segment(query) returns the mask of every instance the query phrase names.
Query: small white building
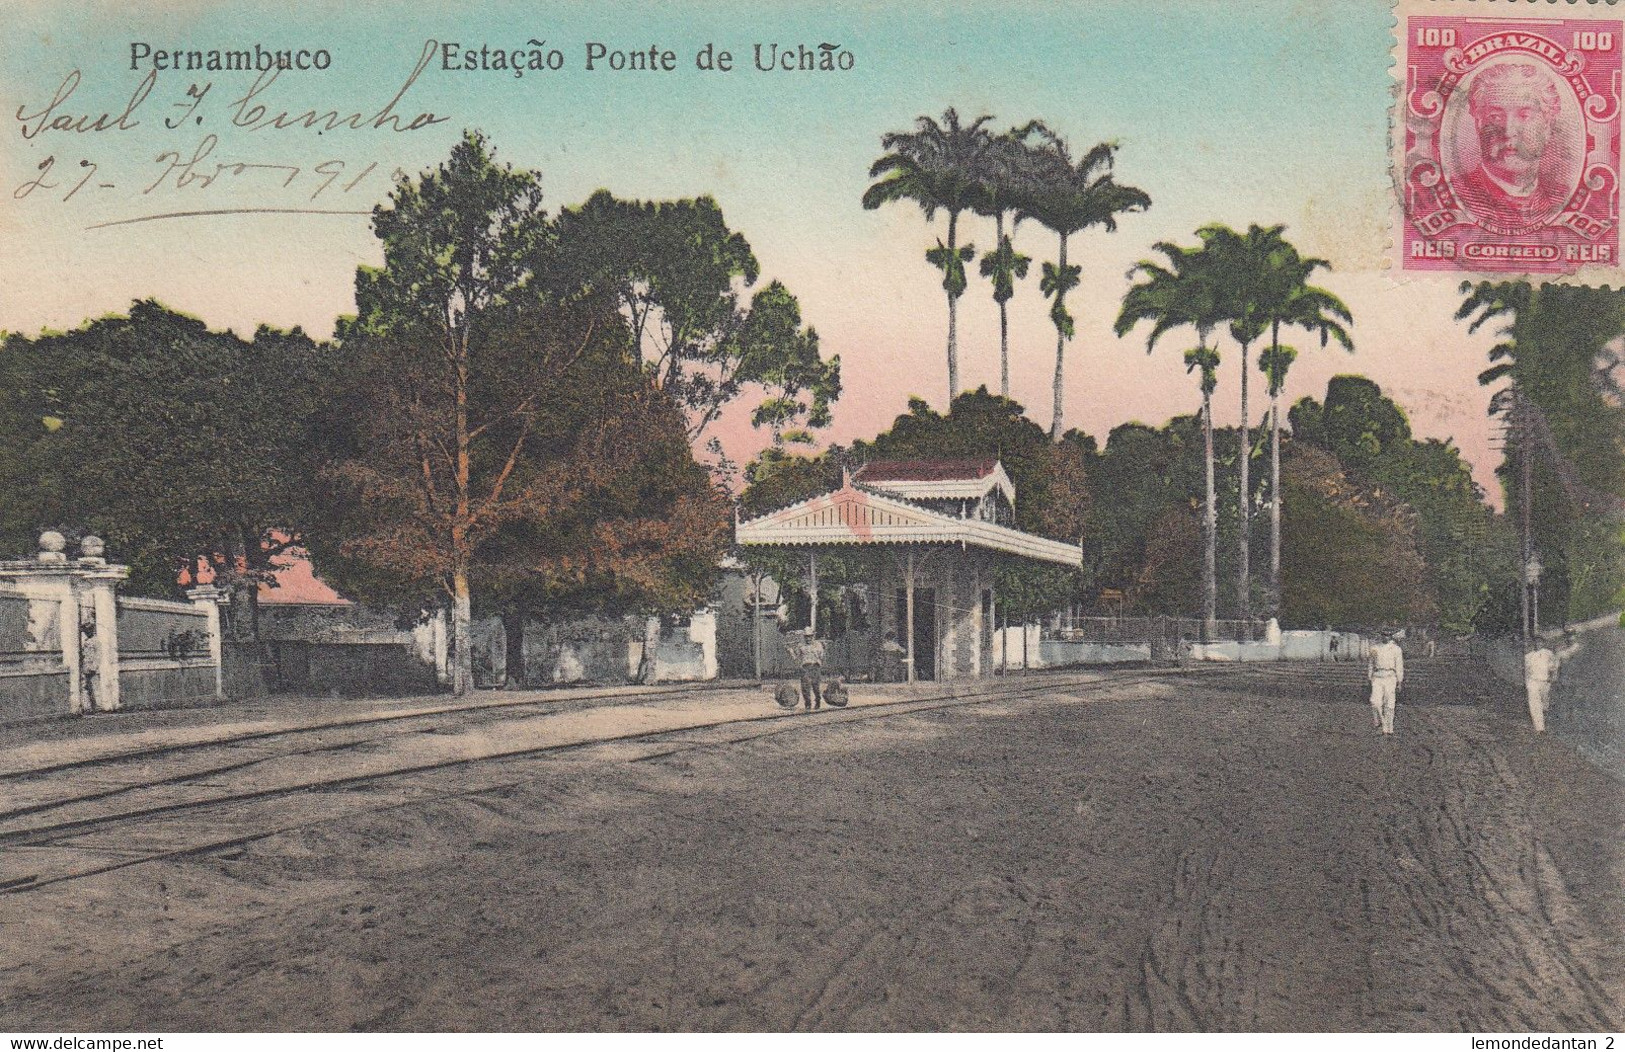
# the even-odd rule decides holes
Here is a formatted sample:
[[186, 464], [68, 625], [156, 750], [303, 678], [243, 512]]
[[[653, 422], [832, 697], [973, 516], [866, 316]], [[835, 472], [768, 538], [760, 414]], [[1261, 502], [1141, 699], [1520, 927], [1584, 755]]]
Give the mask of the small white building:
[[[805, 585], [816, 595], [819, 557], [839, 553], [849, 567], [854, 556], [860, 561], [873, 614], [864, 621], [873, 646], [867, 651], [869, 667], [837, 668], [850, 674], [876, 673], [888, 636], [900, 647], [900, 678], [934, 680], [989, 675], [994, 670], [994, 636], [998, 604], [994, 571], [1003, 562], [1035, 561], [1074, 569], [1082, 564], [1081, 547], [1013, 529], [1016, 492], [1004, 468], [995, 458], [977, 460], [875, 461], [845, 479], [843, 487], [736, 525], [736, 542], [748, 552], [753, 547], [790, 549], [805, 556]], [[816, 602], [811, 610], [816, 632]]]

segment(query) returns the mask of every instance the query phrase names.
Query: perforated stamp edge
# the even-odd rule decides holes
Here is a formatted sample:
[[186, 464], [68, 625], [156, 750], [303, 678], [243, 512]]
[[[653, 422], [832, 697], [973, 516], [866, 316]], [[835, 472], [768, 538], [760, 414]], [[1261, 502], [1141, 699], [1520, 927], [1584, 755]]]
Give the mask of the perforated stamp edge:
[[[1391, 90], [1389, 117], [1390, 219], [1386, 271], [1394, 283], [1526, 280], [1595, 286], [1625, 286], [1625, 266], [1619, 258], [1620, 220], [1621, 61], [1625, 61], [1625, 3], [1578, 0], [1396, 0], [1392, 7]], [[1505, 56], [1519, 56], [1563, 79], [1579, 70], [1588, 83], [1596, 79], [1597, 60], [1613, 67], [1604, 82], [1593, 86], [1590, 110], [1583, 110], [1585, 158], [1575, 189], [1588, 198], [1580, 210], [1561, 206], [1554, 217], [1569, 220], [1564, 234], [1547, 239], [1563, 257], [1582, 243], [1591, 250], [1574, 249], [1575, 258], [1521, 260], [1479, 249], [1477, 259], [1468, 257], [1469, 238], [1482, 246], [1494, 232], [1477, 225], [1473, 207], [1445, 189], [1442, 216], [1438, 198], [1428, 202], [1433, 208], [1419, 208], [1406, 197], [1418, 178], [1417, 165], [1439, 160], [1442, 123], [1465, 105], [1459, 98], [1447, 116], [1448, 100], [1415, 83], [1417, 49], [1432, 49], [1437, 64], [1452, 47], [1461, 54], [1450, 57], [1456, 72], [1453, 87], [1465, 91], [1472, 74]], [[1479, 48], [1469, 61], [1462, 44], [1477, 48], [1484, 33], [1459, 34], [1456, 40], [1418, 38], [1418, 30], [1439, 29], [1458, 18], [1475, 30], [1496, 22], [1515, 22], [1517, 31], [1533, 39]], [[1418, 239], [1412, 213], [1429, 218], [1434, 236]], [[1528, 245], [1536, 238], [1495, 234], [1497, 244]], [[1600, 171], [1590, 156], [1599, 149], [1613, 164]], [[1436, 136], [1431, 150], [1418, 148], [1415, 134]], [[1571, 86], [1563, 89], [1575, 97], [1571, 111], [1588, 105]], [[1599, 195], [1607, 198], [1606, 210], [1598, 210]], [[1607, 229], [1596, 230], [1598, 217], [1606, 219]], [[1599, 131], [1607, 141], [1593, 147]], [[1448, 215], [1452, 204], [1464, 215]]]

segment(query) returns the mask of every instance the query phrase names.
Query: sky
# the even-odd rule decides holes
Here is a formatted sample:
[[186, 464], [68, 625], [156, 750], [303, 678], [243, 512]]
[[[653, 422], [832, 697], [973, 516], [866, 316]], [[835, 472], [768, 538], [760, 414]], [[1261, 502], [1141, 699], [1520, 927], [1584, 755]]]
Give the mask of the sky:
[[[1083, 267], [1083, 285], [1068, 299], [1079, 328], [1066, 360], [1066, 423], [1100, 436], [1126, 420], [1155, 424], [1199, 406], [1198, 388], [1179, 358], [1189, 339], [1176, 333], [1146, 355], [1143, 330], [1118, 340], [1110, 331], [1132, 267], [1160, 239], [1190, 244], [1203, 223], [1283, 225], [1298, 248], [1333, 264], [1320, 278], [1355, 314], [1353, 355], [1302, 336], [1284, 399], [1321, 395], [1337, 372], [1367, 374], [1405, 407], [1418, 436], [1454, 439], [1495, 494], [1487, 392], [1475, 383], [1495, 336], [1454, 322], [1459, 275], [1396, 278], [1384, 265], [1390, 228], [1388, 121], [1393, 16], [1388, 0], [1216, 0], [883, 4], [866, 0], [756, 2], [441, 3], [175, 0], [98, 3], [22, 0], [0, 45], [0, 279], [0, 331], [65, 330], [149, 296], [222, 328], [299, 327], [323, 337], [353, 305], [354, 268], [381, 260], [366, 213], [389, 193], [389, 172], [435, 165], [465, 127], [484, 130], [503, 159], [541, 172], [550, 208], [577, 204], [597, 188], [640, 199], [712, 195], [772, 278], [790, 286], [827, 355], [841, 355], [845, 391], [825, 440], [846, 442], [882, 431], [916, 394], [942, 409], [947, 401], [945, 295], [923, 253], [946, 229], [906, 203], [866, 212], [859, 203], [883, 135], [953, 105], [963, 115], [992, 114], [999, 129], [1040, 117], [1081, 150], [1104, 139], [1119, 142], [1117, 177], [1151, 195], [1150, 211], [1071, 239], [1069, 258]], [[168, 71], [131, 70], [132, 45], [172, 51], [263, 47], [327, 52], [328, 69], [287, 72], [249, 98], [253, 74]], [[1012, 395], [1047, 427], [1055, 345], [1034, 268], [1011, 302]], [[973, 272], [959, 310], [962, 387], [998, 386], [998, 317], [988, 284]], [[558, 50], [562, 69], [525, 74], [444, 69], [440, 50], [406, 87], [428, 43], [527, 49]], [[374, 114], [406, 86], [394, 107], [403, 127], [422, 112], [446, 119], [412, 131], [244, 127], [253, 109]], [[756, 71], [752, 48], [829, 43], [852, 57], [847, 71]], [[592, 42], [611, 52], [672, 51], [675, 71], [585, 69]], [[1220, 426], [1239, 420], [1239, 353], [1226, 340], [1215, 413]], [[1040, 260], [1054, 257], [1054, 237], [1030, 222], [1018, 230], [1018, 248]], [[743, 459], [762, 439], [736, 420], [724, 427], [729, 453]], [[695, 69], [696, 53], [708, 44], [735, 57], [730, 73]], [[991, 248], [991, 222], [961, 222], [961, 239]], [[1250, 389], [1258, 420], [1265, 387], [1254, 363]], [[245, 208], [323, 211], [241, 214]]]

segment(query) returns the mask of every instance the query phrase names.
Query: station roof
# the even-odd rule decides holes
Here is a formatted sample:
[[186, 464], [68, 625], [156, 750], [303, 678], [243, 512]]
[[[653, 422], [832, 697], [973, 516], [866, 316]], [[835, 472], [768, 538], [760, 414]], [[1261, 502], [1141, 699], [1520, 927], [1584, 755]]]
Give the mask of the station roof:
[[971, 459], [934, 459], [873, 461], [859, 468], [853, 480], [870, 489], [913, 500], [948, 499], [980, 499], [997, 488], [1014, 505], [1016, 489], [998, 458], [986, 457]]
[[736, 524], [736, 541], [742, 545], [809, 547], [859, 545], [958, 544], [1073, 567], [1082, 565], [1081, 548], [982, 520], [943, 514], [904, 500], [860, 486], [849, 480], [841, 489], [805, 500], [768, 514]]

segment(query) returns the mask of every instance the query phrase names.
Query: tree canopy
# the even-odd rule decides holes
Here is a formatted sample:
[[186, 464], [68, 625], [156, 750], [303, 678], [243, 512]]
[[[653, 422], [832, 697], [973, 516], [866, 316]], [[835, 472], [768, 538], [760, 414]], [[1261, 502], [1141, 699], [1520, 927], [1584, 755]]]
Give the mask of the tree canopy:
[[830, 422], [830, 408], [841, 392], [839, 357], [821, 358], [817, 330], [803, 324], [798, 300], [776, 279], [750, 293], [759, 278], [759, 264], [744, 236], [729, 229], [716, 202], [709, 197], [660, 202], [626, 201], [600, 189], [579, 207], [564, 210], [557, 221], [558, 259], [576, 273], [584, 284], [613, 294], [634, 348], [654, 383], [685, 411], [688, 436], [698, 442], [731, 404], [753, 391], [752, 424], [768, 429], [776, 441], [803, 427], [824, 427]]
[[0, 411], [13, 422], [0, 443], [0, 482], [8, 496], [0, 505], [0, 526], [6, 547], [17, 554], [33, 553], [37, 534], [50, 527], [72, 537], [93, 533], [106, 539], [112, 557], [131, 566], [131, 590], [160, 597], [176, 594], [181, 579], [205, 564], [221, 584], [240, 585], [251, 598], [261, 583], [271, 582], [270, 559], [300, 542], [313, 514], [309, 486], [318, 458], [313, 418], [337, 367], [332, 349], [302, 334], [261, 327], [249, 341], [148, 300], [134, 303], [127, 314], [103, 317], [66, 333], [8, 337], [0, 353]]

